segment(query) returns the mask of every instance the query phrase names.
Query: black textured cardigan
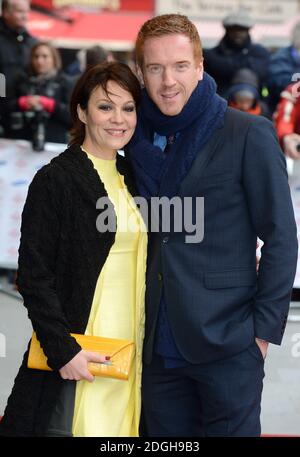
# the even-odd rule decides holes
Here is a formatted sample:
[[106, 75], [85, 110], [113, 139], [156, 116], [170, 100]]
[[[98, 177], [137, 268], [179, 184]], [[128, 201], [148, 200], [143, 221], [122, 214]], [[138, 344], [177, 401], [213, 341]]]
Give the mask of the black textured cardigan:
[[[27, 364], [28, 353], [26, 352], [0, 425], [0, 435], [29, 436], [41, 436], [46, 430], [52, 410], [63, 382], [57, 370], [73, 358], [81, 349], [70, 333], [85, 333], [97, 280], [115, 239], [115, 232], [100, 233], [96, 227], [96, 220], [101, 212], [96, 206], [96, 201], [107, 193], [92, 163], [78, 145], [73, 145], [37, 172], [29, 188], [22, 216], [21, 239], [19, 251], [19, 262], [17, 283], [33, 326], [48, 358], [48, 364], [54, 371], [50, 372], [28, 369]], [[117, 170], [123, 175], [129, 192], [134, 196], [135, 190], [132, 174], [126, 159], [118, 154], [117, 159]], [[111, 215], [117, 220], [113, 208]]]

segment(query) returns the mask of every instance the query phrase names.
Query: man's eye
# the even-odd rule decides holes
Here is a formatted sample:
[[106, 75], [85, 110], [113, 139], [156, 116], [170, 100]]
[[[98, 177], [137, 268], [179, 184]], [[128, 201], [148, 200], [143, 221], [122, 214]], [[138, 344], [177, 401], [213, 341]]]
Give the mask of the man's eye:
[[111, 108], [111, 106], [109, 105], [102, 104], [98, 106], [98, 108], [104, 111], [109, 111]]
[[152, 73], [159, 73], [161, 69], [161, 67], [159, 66], [151, 66], [150, 68], [149, 66], [149, 71]]
[[185, 63], [181, 63], [183, 64], [177, 64], [177, 69], [180, 70], [185, 70], [187, 68], [187, 64]]

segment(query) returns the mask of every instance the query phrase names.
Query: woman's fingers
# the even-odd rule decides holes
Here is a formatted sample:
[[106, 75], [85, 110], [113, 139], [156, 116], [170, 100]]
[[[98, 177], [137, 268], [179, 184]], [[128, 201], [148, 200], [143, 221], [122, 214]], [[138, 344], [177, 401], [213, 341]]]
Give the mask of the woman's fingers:
[[98, 354], [98, 353], [82, 350], [74, 357], [74, 358], [63, 367], [59, 371], [62, 378], [66, 380], [77, 380], [75, 381], [85, 380], [89, 382], [94, 382], [94, 376], [89, 372], [88, 367], [88, 363], [101, 363], [105, 362], [109, 360], [108, 356]]
[[107, 358], [108, 356], [98, 354], [98, 353], [93, 352], [85, 351], [87, 357], [87, 361], [90, 362], [97, 363], [101, 363], [105, 362], [110, 359]]

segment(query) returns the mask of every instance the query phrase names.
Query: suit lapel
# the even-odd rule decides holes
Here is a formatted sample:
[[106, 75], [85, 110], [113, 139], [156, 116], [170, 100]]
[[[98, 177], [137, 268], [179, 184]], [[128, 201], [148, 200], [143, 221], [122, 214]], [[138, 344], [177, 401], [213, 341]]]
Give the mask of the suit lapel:
[[206, 167], [217, 148], [222, 141], [223, 137], [224, 128], [221, 127], [214, 132], [212, 136], [197, 155], [191, 168], [183, 180], [179, 188], [178, 196], [183, 196], [193, 194], [193, 191], [198, 188], [199, 178], [204, 172]]

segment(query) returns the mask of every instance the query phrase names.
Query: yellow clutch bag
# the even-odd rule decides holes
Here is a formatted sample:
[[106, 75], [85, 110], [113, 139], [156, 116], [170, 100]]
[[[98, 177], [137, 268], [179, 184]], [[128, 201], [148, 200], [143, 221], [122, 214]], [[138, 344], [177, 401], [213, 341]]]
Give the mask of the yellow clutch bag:
[[[102, 355], [110, 356], [110, 360], [103, 363], [97, 363], [89, 362], [88, 367], [89, 371], [95, 376], [99, 376], [128, 380], [130, 369], [135, 351], [135, 346], [134, 342], [126, 340], [106, 338], [102, 337], [77, 334], [71, 334], [76, 340], [81, 347], [85, 350], [98, 353]], [[29, 352], [27, 368], [51, 371], [53, 370], [47, 365], [47, 359], [38, 340], [35, 332], [33, 332]]]

